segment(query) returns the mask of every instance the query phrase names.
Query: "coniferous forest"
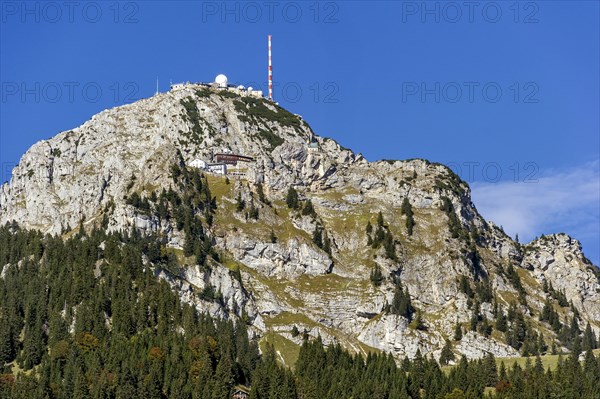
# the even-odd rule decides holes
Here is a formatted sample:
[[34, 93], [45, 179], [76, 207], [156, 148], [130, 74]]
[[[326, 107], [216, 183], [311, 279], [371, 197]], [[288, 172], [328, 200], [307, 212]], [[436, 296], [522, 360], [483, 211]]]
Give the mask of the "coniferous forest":
[[245, 323], [212, 319], [181, 302], [165, 281], [156, 278], [156, 270], [174, 261], [153, 237], [142, 237], [134, 232], [106, 234], [102, 231], [81, 232], [66, 240], [20, 229], [16, 224], [0, 227], [0, 263], [12, 265], [3, 271], [0, 281], [0, 360], [3, 366], [0, 376], [0, 398], [187, 398], [220, 399], [228, 397], [236, 383], [251, 387], [250, 398], [272, 399], [301, 398], [482, 398], [486, 387], [495, 387], [495, 398], [600, 398], [600, 357], [595, 358], [591, 350], [585, 353], [583, 363], [572, 354], [561, 360], [556, 370], [545, 371], [539, 359], [523, 367], [497, 368], [493, 357], [475, 361], [461, 360], [446, 374], [436, 361], [420, 356], [397, 366], [391, 355], [372, 354], [365, 358], [347, 352], [338, 346], [323, 347], [319, 339], [306, 339], [293, 372], [277, 364], [275, 352], [268, 346], [260, 355], [256, 341], [249, 341]]
[[[492, 355], [480, 360], [455, 359], [457, 366], [444, 370], [436, 360], [420, 356], [397, 364], [390, 354], [370, 354], [366, 357], [350, 353], [338, 346], [324, 347], [320, 339], [306, 336], [294, 368], [290, 369], [279, 364], [274, 349], [267, 344], [260, 352], [257, 340], [250, 340], [245, 322], [215, 319], [182, 302], [166, 281], [157, 277], [161, 270], [173, 271], [178, 267], [176, 258], [158, 237], [141, 235], [134, 230], [109, 233], [101, 226], [87, 232], [81, 227], [61, 237], [23, 230], [14, 222], [0, 229], [0, 398], [84, 399], [137, 398], [225, 399], [230, 397], [235, 386], [248, 386], [251, 399], [307, 399], [348, 398], [361, 399], [412, 398], [450, 399], [491, 397], [502, 398], [600, 398], [600, 356], [594, 357], [590, 344], [582, 362], [577, 359], [583, 347], [577, 345], [551, 370], [545, 370], [539, 357], [523, 366], [498, 367]], [[185, 252], [209, 269], [208, 257], [218, 259], [218, 254], [204, 233], [198, 215], [204, 214], [204, 223], [210, 223], [210, 210], [214, 205], [205, 181], [193, 176], [197, 193], [183, 193], [183, 199], [174, 193], [164, 193], [154, 199], [166, 218], [173, 217], [186, 236]], [[398, 282], [397, 298], [391, 310], [410, 318], [413, 310], [407, 294]], [[155, 206], [137, 196], [129, 199], [141, 209]], [[220, 301], [218, 293], [197, 292], [201, 299]], [[448, 347], [443, 356], [446, 362], [454, 356]], [[181, 171], [173, 170], [177, 178]]]

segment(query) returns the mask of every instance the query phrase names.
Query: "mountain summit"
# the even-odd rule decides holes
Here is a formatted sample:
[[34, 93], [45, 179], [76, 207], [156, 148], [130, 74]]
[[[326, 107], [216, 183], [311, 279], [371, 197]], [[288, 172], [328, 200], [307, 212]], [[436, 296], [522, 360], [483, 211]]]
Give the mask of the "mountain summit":
[[309, 125], [300, 117], [257, 95], [237, 88], [219, 88], [188, 83], [136, 103], [103, 111], [81, 126], [35, 144], [21, 159], [10, 181], [0, 189], [0, 223], [17, 222], [21, 227], [68, 236], [78, 229], [133, 230], [158, 239], [163, 252], [173, 255], [177, 263], [168, 267], [147, 260], [158, 278], [166, 279], [183, 300], [212, 315], [246, 321], [252, 334], [274, 343], [286, 363], [291, 363], [304, 336], [320, 336], [324, 343], [337, 342], [356, 352], [386, 351], [398, 358], [416, 356], [418, 352], [439, 357], [445, 347], [474, 359], [490, 353], [504, 357], [538, 353], [574, 345], [574, 325], [588, 326], [597, 335], [600, 331], [600, 272], [584, 256], [578, 241], [564, 234], [547, 235], [522, 246], [493, 224], [482, 219], [471, 201], [469, 186], [445, 166], [423, 160], [369, 162], [330, 139], [315, 135]]

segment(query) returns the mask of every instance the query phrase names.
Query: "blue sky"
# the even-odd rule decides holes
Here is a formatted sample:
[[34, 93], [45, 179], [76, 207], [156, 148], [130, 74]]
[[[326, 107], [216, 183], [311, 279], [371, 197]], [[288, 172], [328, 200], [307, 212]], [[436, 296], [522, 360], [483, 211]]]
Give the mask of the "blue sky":
[[212, 81], [217, 73], [225, 73], [231, 81], [266, 89], [266, 36], [273, 34], [275, 99], [290, 110], [303, 116], [318, 134], [332, 137], [371, 160], [423, 158], [448, 164], [472, 185], [474, 201], [481, 213], [525, 241], [544, 233], [567, 232], [583, 242], [585, 253], [598, 265], [600, 258], [600, 161], [599, 3], [591, 1], [477, 2], [387, 2], [212, 2], [37, 2], [1, 1], [0, 76], [1, 85], [0, 145], [1, 181], [7, 180], [12, 167], [32, 143], [81, 124], [98, 111], [153, 95], [158, 75], [160, 91], [168, 91], [169, 81]]

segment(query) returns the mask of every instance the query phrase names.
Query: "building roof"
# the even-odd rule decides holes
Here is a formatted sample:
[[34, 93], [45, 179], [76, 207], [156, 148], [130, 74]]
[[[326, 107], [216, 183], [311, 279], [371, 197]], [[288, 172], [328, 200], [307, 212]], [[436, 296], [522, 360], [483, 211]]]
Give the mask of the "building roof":
[[240, 385], [234, 387], [234, 393], [241, 392], [248, 394], [249, 394], [250, 388]]
[[215, 153], [213, 157], [215, 158], [220, 157], [222, 157], [232, 159], [234, 158], [238, 160], [247, 161], [254, 161], [254, 158], [249, 156], [239, 154], [231, 153]]

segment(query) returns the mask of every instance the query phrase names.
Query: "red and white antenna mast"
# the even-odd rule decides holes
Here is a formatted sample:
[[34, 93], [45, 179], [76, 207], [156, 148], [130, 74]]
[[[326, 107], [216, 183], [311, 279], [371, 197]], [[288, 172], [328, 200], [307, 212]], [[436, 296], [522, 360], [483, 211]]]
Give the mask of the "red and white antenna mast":
[[273, 98], [273, 91], [272, 72], [272, 47], [271, 42], [272, 36], [268, 34], [268, 82], [269, 98], [272, 102]]

